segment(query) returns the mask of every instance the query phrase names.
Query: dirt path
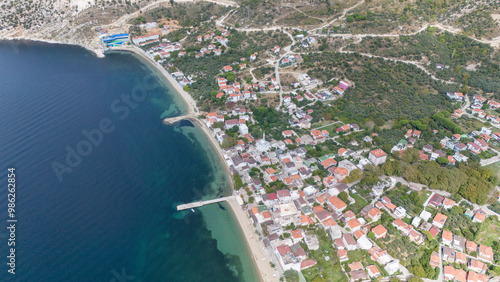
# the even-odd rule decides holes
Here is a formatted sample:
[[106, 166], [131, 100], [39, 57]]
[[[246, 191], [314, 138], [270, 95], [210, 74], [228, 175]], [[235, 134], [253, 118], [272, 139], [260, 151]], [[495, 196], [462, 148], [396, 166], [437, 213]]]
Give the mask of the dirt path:
[[380, 58], [386, 60], [403, 63], [407, 64], [411, 64], [417, 67], [422, 70], [427, 74], [433, 79], [447, 84], [455, 84], [454, 82], [448, 81], [443, 80], [436, 77], [431, 73], [424, 67], [418, 63], [413, 61], [402, 60], [398, 59], [384, 57], [365, 53], [362, 53], [350, 51], [345, 51], [341, 50], [340, 53], [356, 53], [365, 56], [373, 58]]
[[345, 18], [345, 17], [347, 13], [348, 12], [353, 9], [365, 2], [366, 1], [362, 0], [353, 6], [346, 9], [343, 12], [340, 16], [333, 20], [319, 27], [312, 30], [311, 31], [321, 30], [322, 29], [332, 24], [338, 20]]
[[315, 17], [309, 15], [303, 11], [293, 6], [281, 5], [282, 7], [286, 7], [291, 8], [301, 13], [305, 16], [311, 18], [319, 20], [322, 22], [326, 20], [328, 20], [332, 17], [325, 18], [321, 18]]
[[365, 37], [391, 37], [408, 36], [415, 35], [425, 30], [429, 27], [429, 23], [423, 26], [423, 27], [416, 31], [411, 33], [403, 34], [316, 34], [316, 36], [325, 37], [336, 37], [349, 38], [353, 37], [361, 39]]
[[287, 56], [293, 53], [290, 48], [296, 43], [294, 38], [291, 34], [286, 31], [282, 31], [289, 36], [292, 42], [289, 46], [284, 47], [283, 50], [286, 52], [279, 58], [278, 58], [275, 64], [275, 74], [278, 85], [280, 85], [279, 92], [279, 96], [280, 100], [278, 105], [276, 109], [279, 110], [281, 107], [283, 103], [283, 92], [280, 79], [279, 66], [280, 61], [286, 56]]
[[[125, 25], [128, 26], [127, 22], [132, 19], [138, 16], [142, 12], [152, 9], [161, 4], [168, 3], [171, 1], [169, 0], [161, 0], [149, 4], [134, 12], [129, 14], [124, 15], [114, 22], [110, 24], [106, 25], [106, 27], [121, 27]], [[209, 2], [225, 6], [231, 6], [240, 7], [237, 3], [230, 0], [203, 0], [203, 2]], [[197, 0], [175, 0], [174, 3], [189, 3], [202, 2]]]
[[[478, 42], [492, 45], [494, 47], [500, 47], [500, 36], [489, 40], [478, 39], [471, 36], [466, 36], [469, 38]], [[442, 25], [439, 23], [432, 25], [442, 30], [448, 31], [449, 32], [453, 34], [459, 34], [463, 31], [461, 29]]]

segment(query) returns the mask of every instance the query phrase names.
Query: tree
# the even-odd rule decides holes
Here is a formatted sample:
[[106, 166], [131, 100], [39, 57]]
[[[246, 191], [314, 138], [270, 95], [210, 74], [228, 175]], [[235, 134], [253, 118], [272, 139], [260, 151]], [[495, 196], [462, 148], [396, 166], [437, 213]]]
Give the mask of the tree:
[[140, 16], [136, 18], [134, 22], [136, 23], [134, 24], [146, 23], [146, 19], [142, 16]]
[[445, 165], [449, 163], [449, 162], [448, 158], [444, 157], [439, 157], [435, 160], [440, 164]]
[[250, 203], [254, 203], [255, 199], [252, 195], [251, 198], [250, 196], [248, 200], [249, 202]]
[[[418, 278], [425, 277], [425, 273], [426, 274], [422, 266], [423, 265], [418, 264], [418, 265], [411, 266], [409, 270], [415, 275], [414, 277], [418, 279]], [[418, 281], [417, 279], [416, 281]]]
[[411, 121], [410, 124], [416, 128], [421, 131], [425, 131], [427, 129], [427, 125], [422, 123], [421, 121]]
[[375, 124], [378, 126], [383, 126], [385, 124], [385, 120], [380, 117], [376, 117], [374, 120]]
[[299, 275], [297, 271], [291, 269], [284, 272], [284, 276], [287, 282], [292, 282], [299, 281]]
[[402, 170], [402, 169], [401, 165], [399, 161], [387, 161], [387, 162], [383, 164], [382, 169], [386, 175], [394, 175], [401, 176]]
[[158, 55], [155, 55], [154, 58], [155, 61], [158, 61], [162, 58]]
[[219, 93], [215, 90], [212, 90], [210, 93], [210, 95], [212, 99], [216, 99], [216, 95]]
[[412, 182], [418, 182], [418, 171], [415, 167], [410, 165], [405, 168], [403, 172], [403, 176], [407, 181]]
[[189, 86], [190, 85], [186, 85], [182, 88], [186, 91], [190, 91], [191, 90]]
[[403, 153], [402, 160], [410, 164], [416, 162], [419, 160], [419, 150], [415, 148], [409, 148]]
[[347, 203], [348, 203], [348, 196], [347, 192], [343, 191], [344, 192], [339, 193], [338, 197], [343, 201]]
[[418, 192], [414, 191], [413, 190], [410, 194], [410, 198], [413, 203], [417, 206], [420, 206], [422, 204], [419, 197]]
[[362, 178], [363, 174], [361, 170], [357, 169], [353, 170], [344, 180], [345, 183], [351, 183], [356, 181]]

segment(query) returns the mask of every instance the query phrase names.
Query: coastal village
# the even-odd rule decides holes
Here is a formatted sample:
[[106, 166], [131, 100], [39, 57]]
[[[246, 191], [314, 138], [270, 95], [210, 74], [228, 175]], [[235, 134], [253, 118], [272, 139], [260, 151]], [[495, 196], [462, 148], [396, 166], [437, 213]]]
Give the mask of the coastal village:
[[[438, 146], [425, 142], [426, 132], [408, 124], [408, 130], [388, 152], [374, 146], [374, 138], [381, 138], [375, 133], [354, 123], [348, 124], [341, 121], [328, 121], [318, 122], [312, 105], [318, 102], [333, 103], [356, 85], [346, 80], [339, 80], [337, 86], [321, 88], [323, 83], [305, 73], [298, 74], [296, 80], [286, 85], [278, 80], [278, 75], [240, 83], [236, 77], [264, 57], [278, 68], [286, 68], [302, 60], [301, 55], [284, 53], [283, 46], [275, 46], [264, 53], [256, 52], [224, 65], [215, 79], [214, 98], [227, 106], [211, 112], [200, 112], [200, 118], [220, 145], [220, 149], [235, 181], [235, 195], [241, 198], [242, 207], [247, 213], [271, 258], [271, 263], [281, 277], [288, 270], [300, 272], [307, 277], [323, 276], [326, 280], [337, 281], [346, 276], [349, 281], [380, 281], [398, 278], [406, 281], [418, 271], [427, 273], [429, 281], [488, 281], [496, 275], [494, 271], [499, 261], [499, 249], [465, 238], [462, 233], [454, 234], [448, 220], [448, 216], [461, 217], [479, 226], [485, 222], [498, 222], [497, 213], [446, 192], [432, 189], [426, 185], [406, 181], [403, 177], [381, 176], [371, 185], [362, 185], [356, 176], [366, 169], [371, 170], [405, 154], [408, 149], [417, 149], [419, 161], [435, 161], [446, 166], [468, 161], [470, 154], [484, 156], [484, 162], [495, 160], [498, 152], [489, 145], [500, 140], [500, 116], [485, 112], [499, 108], [500, 103], [477, 95], [470, 98], [458, 92], [446, 94], [449, 100], [464, 105], [450, 115], [457, 120], [465, 115], [491, 125], [465, 134], [445, 133]], [[179, 85], [189, 92], [189, 86], [198, 78], [192, 74], [185, 74], [170, 61], [171, 57], [195, 56], [220, 56], [228, 46], [231, 31], [226, 28], [201, 35], [194, 27], [190, 33], [202, 47], [196, 52], [184, 50], [182, 42], [160, 39], [170, 31], [163, 26], [161, 32], [131, 38], [131, 42], [144, 50], [146, 54], [164, 66]], [[253, 111], [244, 104], [278, 94], [278, 110], [289, 117], [287, 127], [277, 139], [262, 131], [255, 137], [250, 129], [257, 122]], [[339, 148], [314, 158], [309, 151], [319, 149], [328, 143], [333, 143]], [[417, 246], [423, 254], [416, 263], [409, 258], [408, 253]], [[297, 40], [303, 39], [302, 48], [314, 43], [316, 39], [298, 34]], [[357, 134], [346, 144], [338, 143], [337, 138]], [[416, 203], [402, 202], [403, 197], [416, 197], [422, 200]], [[147, 29], [158, 28], [158, 23], [142, 24]], [[212, 16], [209, 21], [215, 21], [218, 16]], [[435, 128], [431, 134], [439, 134]]]
[[[340, 270], [352, 281], [371, 281], [398, 277], [403, 280], [410, 278], [409, 261], [402, 262], [393, 250], [386, 247], [396, 239], [414, 245], [425, 251], [425, 263], [419, 267], [423, 270], [433, 269], [431, 280], [443, 281], [488, 281], [495, 275], [490, 270], [498, 261], [498, 250], [495, 259], [492, 247], [465, 238], [450, 231], [447, 221], [449, 212], [458, 212], [465, 215], [471, 223], [481, 224], [489, 217], [499, 217], [494, 212], [487, 212], [464, 199], [458, 202], [450, 198], [449, 193], [432, 190], [428, 186], [395, 177], [386, 177], [371, 187], [360, 187], [356, 181], [347, 184], [343, 181], [352, 174], [363, 170], [368, 166], [381, 166], [394, 156], [402, 155], [408, 148], [417, 148], [421, 161], [435, 161], [445, 158], [448, 165], [467, 161], [464, 150], [476, 155], [490, 151], [489, 142], [500, 139], [500, 129], [486, 127], [468, 134], [450, 134], [440, 140], [441, 149], [428, 144], [420, 148], [415, 146], [422, 137], [422, 131], [410, 128], [389, 153], [372, 146], [356, 150], [354, 143], [370, 144], [377, 134], [368, 132], [358, 125], [334, 122], [318, 127], [312, 123], [314, 111], [307, 106], [318, 101], [333, 101], [354, 85], [342, 79], [333, 89], [310, 90], [321, 83], [305, 74], [300, 75], [301, 80], [291, 85], [292, 91], [280, 92], [282, 86], [273, 76], [269, 82], [256, 81], [246, 84], [236, 82], [225, 74], [232, 72], [236, 76], [259, 58], [260, 54], [254, 53], [222, 68], [219, 76], [215, 78], [218, 87], [216, 97], [236, 105], [232, 109], [203, 113], [203, 121], [221, 146], [226, 162], [240, 187], [235, 193], [243, 199], [243, 206], [259, 233], [276, 269], [281, 276], [287, 269], [310, 274], [331, 268], [332, 261], [339, 261]], [[256, 100], [271, 93], [281, 93], [282, 106], [279, 111], [290, 115], [289, 129], [282, 131], [279, 139], [269, 138], [263, 131], [262, 138], [254, 137], [248, 127], [256, 122], [252, 110], [240, 104], [247, 101]], [[136, 45], [157, 44], [146, 50], [152, 57], [159, 56], [161, 61], [169, 58], [172, 52], [178, 52], [178, 56], [186, 56], [179, 42], [160, 43], [158, 35], [131, 39]], [[487, 114], [481, 109], [485, 103], [492, 109], [498, 108], [499, 103], [475, 95], [469, 108], [456, 110], [452, 116], [459, 119], [463, 114], [475, 116], [497, 126], [499, 117]], [[362, 132], [364, 136], [337, 150], [317, 158], [309, 156], [307, 151], [326, 142], [334, 142], [339, 136]], [[227, 42], [228, 30], [222, 30], [219, 36], [213, 34], [197, 35], [197, 41], [207, 41], [209, 46], [200, 49], [194, 56], [220, 55]], [[396, 195], [386, 196], [390, 190], [398, 190], [402, 195], [416, 194], [422, 198], [419, 215], [409, 212], [413, 207], [398, 203]], [[171, 76], [183, 87], [189, 86], [194, 78], [177, 70]], [[287, 56], [280, 60], [280, 67], [300, 60], [300, 56]], [[460, 93], [447, 93], [448, 98], [463, 103], [464, 95]], [[224, 146], [233, 135], [239, 138], [233, 146]], [[281, 48], [277, 46], [267, 52], [278, 55]], [[306, 106], [300, 106], [300, 101], [307, 101]]]
[[[305, 73], [296, 73], [294, 81], [280, 82], [278, 70], [290, 68], [301, 62], [303, 53], [284, 51], [285, 46], [277, 46], [227, 62], [213, 79], [212, 97], [219, 106], [212, 111], [198, 111], [198, 118], [209, 130], [234, 178], [235, 192], [271, 259], [270, 263], [280, 277], [285, 277], [287, 271], [301, 272], [308, 281], [318, 276], [328, 281], [405, 281], [417, 275], [427, 281], [494, 281], [499, 274], [500, 250], [498, 229], [488, 241], [461, 228], [471, 226], [479, 233], [498, 225], [499, 214], [484, 205], [479, 205], [457, 195], [416, 182], [407, 181], [404, 177], [384, 174], [380, 169], [400, 158], [414, 154], [414, 162], [432, 162], [441, 167], [456, 167], [474, 157], [484, 165], [497, 163], [500, 138], [500, 117], [494, 111], [500, 107], [500, 102], [477, 95], [470, 97], [458, 92], [446, 92], [447, 99], [456, 106], [456, 111], [441, 118], [451, 121], [466, 118], [480, 122], [481, 128], [458, 134], [451, 128], [435, 128], [428, 130], [418, 123], [404, 123], [405, 131], [389, 150], [377, 146], [375, 140], [382, 138], [371, 127], [317, 117], [317, 105], [330, 106], [356, 86], [351, 80], [339, 79], [335, 85], [327, 84]], [[171, 30], [163, 26], [159, 32], [130, 38], [130, 42], [169, 72], [172, 78], [187, 92], [201, 74], [185, 73], [173, 63], [172, 58], [220, 56], [228, 49], [231, 30], [218, 26], [213, 32], [201, 33], [197, 27], [192, 27], [186, 36], [201, 47], [187, 49], [181, 41], [162, 39]], [[251, 129], [260, 122], [256, 112], [263, 109], [248, 106], [274, 96], [276, 110], [288, 119], [285, 128], [279, 134]], [[239, 76], [265, 61], [276, 71], [259, 80], [255, 78], [242, 81]], [[292, 39], [297, 48], [307, 48], [318, 40], [299, 32]], [[159, 30], [159, 24], [154, 22], [143, 24], [143, 28]], [[378, 171], [368, 182], [362, 175]], [[500, 202], [500, 193], [496, 191], [496, 200]], [[419, 252], [419, 257], [411, 258], [414, 252]], [[214, 14], [208, 22], [218, 20]], [[102, 39], [108, 36], [101, 30]]]
[[[125, 1], [123, 9], [129, 14], [106, 26], [106, 21], [74, 22], [91, 31], [102, 52], [131, 51], [145, 56], [166, 75], [190, 106], [190, 112], [185, 116], [164, 119], [169, 126], [184, 118], [195, 120], [209, 136], [229, 173], [235, 191], [224, 199], [235, 199], [252, 228], [252, 238], [267, 255], [258, 262], [268, 264], [276, 274], [265, 279], [271, 281], [448, 281], [475, 282], [500, 281], [500, 191], [497, 185], [500, 171], [500, 99], [487, 91], [474, 91], [473, 86], [458, 84], [451, 78], [435, 74], [452, 70], [445, 62], [429, 62], [424, 66], [404, 58], [388, 60], [417, 68], [436, 81], [456, 90], [435, 92], [447, 107], [424, 118], [383, 119], [373, 111], [369, 118], [353, 119], [337, 113], [354, 109], [346, 107], [346, 98], [362, 86], [348, 75], [359, 71], [360, 67], [342, 60], [355, 51], [347, 51], [350, 43], [360, 44], [368, 36], [335, 33], [349, 28], [345, 23], [334, 26], [322, 25], [309, 29], [274, 26], [242, 29], [240, 22], [250, 21], [250, 9], [236, 14], [231, 1], [212, 14], [214, 4], [191, 20], [185, 11], [181, 17], [149, 14], [146, 8], [152, 1]], [[15, 34], [21, 25], [36, 31], [49, 21], [62, 21], [64, 15], [51, 1], [48, 8], [38, 9], [39, 4], [27, 6], [21, 19], [15, 16], [18, 6], [10, 3], [1, 14], [9, 21], [0, 25], [1, 31]], [[333, 74], [328, 79], [320, 78], [314, 67], [313, 55], [324, 55], [329, 53], [343, 54], [339, 68], [322, 70]], [[349, 22], [362, 21], [367, 16], [345, 10], [340, 16]], [[77, 15], [79, 7], [56, 1], [69, 14]], [[110, 5], [108, 1], [93, 5], [88, 5], [102, 10]], [[359, 57], [388, 59], [380, 56], [359, 53]], [[406, 101], [404, 107], [421, 111]], [[81, 10], [87, 6], [86, 1], [78, 1]], [[258, 11], [266, 16], [277, 11]], [[296, 274], [300, 279], [288, 279]], [[384, 86], [387, 93], [393, 88]], [[203, 205], [202, 200], [192, 207]], [[73, 18], [64, 20], [73, 24]], [[215, 70], [204, 68], [213, 65]]]

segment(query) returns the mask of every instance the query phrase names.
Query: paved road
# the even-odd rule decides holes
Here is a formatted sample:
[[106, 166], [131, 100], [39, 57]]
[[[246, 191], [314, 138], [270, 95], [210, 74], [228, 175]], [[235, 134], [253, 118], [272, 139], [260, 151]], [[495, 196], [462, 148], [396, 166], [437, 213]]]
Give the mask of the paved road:
[[470, 106], [470, 100], [468, 96], [469, 95], [465, 95], [465, 103], [461, 108], [461, 109], [465, 114], [466, 112], [466, 108], [467, 110]]
[[[488, 216], [497, 216], [497, 217], [500, 221], [500, 215], [492, 211], [488, 208], [488, 204], [482, 205], [480, 205], [468, 202], [469, 203], [473, 205], [475, 209], [480, 209], [484, 211]], [[498, 189], [497, 192], [498, 194]]]

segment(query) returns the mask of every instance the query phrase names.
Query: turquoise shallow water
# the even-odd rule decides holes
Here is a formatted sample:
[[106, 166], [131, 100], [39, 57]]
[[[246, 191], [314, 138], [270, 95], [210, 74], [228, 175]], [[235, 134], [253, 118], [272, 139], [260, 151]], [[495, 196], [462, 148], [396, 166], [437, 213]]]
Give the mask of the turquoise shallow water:
[[[186, 120], [173, 126], [162, 125], [162, 117], [180, 115], [185, 111], [185, 106], [166, 82], [156, 80], [151, 69], [133, 56], [114, 54], [100, 60], [80, 47], [26, 42], [19, 44], [0, 41], [0, 183], [6, 183], [7, 167], [15, 166], [17, 183], [16, 276], [7, 273], [6, 258], [0, 265], [0, 281], [256, 281], [257, 276], [239, 229], [229, 207], [224, 204], [205, 207], [195, 211], [176, 212], [176, 204], [230, 194], [230, 188], [220, 163], [201, 130]], [[6, 225], [7, 190], [0, 189], [0, 226]], [[0, 230], [0, 258], [7, 255], [6, 230], [4, 226]]]

